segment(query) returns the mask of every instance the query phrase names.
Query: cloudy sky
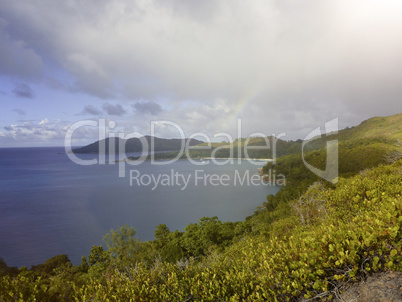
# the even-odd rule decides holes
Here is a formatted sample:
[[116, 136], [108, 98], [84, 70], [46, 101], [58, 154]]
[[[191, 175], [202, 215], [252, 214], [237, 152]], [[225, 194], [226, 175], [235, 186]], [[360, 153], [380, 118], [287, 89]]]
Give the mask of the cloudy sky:
[[[222, 131], [236, 136], [237, 119], [241, 119], [243, 137], [257, 131], [267, 135], [286, 133], [285, 139], [303, 138], [313, 129], [334, 118], [339, 118], [339, 127], [353, 126], [370, 117], [391, 115], [402, 112], [402, 0], [344, 0], [332, 1], [314, 0], [226, 0], [134, 0], [0, 0], [0, 147], [25, 146], [62, 146], [68, 126], [80, 121], [104, 119], [115, 122], [114, 132], [150, 134], [150, 121], [169, 121], [178, 124], [187, 136], [200, 131], [212, 137]], [[82, 145], [97, 140], [97, 128], [85, 126], [74, 133], [74, 144]], [[158, 123], [155, 127], [157, 136], [178, 137], [178, 130], [171, 126]]]

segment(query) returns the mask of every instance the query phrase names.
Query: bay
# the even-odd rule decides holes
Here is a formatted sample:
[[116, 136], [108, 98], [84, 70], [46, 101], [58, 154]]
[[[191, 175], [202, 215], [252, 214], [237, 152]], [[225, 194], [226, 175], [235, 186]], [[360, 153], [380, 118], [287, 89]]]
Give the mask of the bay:
[[[125, 164], [125, 177], [119, 177], [119, 164], [91, 165], [87, 166], [79, 165], [70, 160], [62, 147], [47, 148], [0, 148], [0, 257], [4, 259], [9, 266], [29, 266], [39, 264], [53, 256], [66, 253], [74, 264], [79, 264], [82, 256], [88, 256], [92, 245], [102, 245], [102, 237], [113, 228], [126, 224], [136, 227], [138, 237], [142, 240], [152, 240], [155, 227], [160, 224], [166, 224], [171, 231], [182, 230], [190, 223], [196, 223], [200, 218], [217, 216], [222, 221], [239, 221], [252, 214], [256, 208], [264, 202], [268, 194], [275, 194], [279, 187], [260, 182], [258, 175], [258, 167], [262, 167], [265, 163], [260, 161], [258, 166], [245, 160], [222, 165], [212, 162], [196, 165], [187, 160], [179, 160], [167, 165], [155, 164], [147, 161], [135, 166]], [[79, 155], [83, 159], [90, 159], [97, 155]]]

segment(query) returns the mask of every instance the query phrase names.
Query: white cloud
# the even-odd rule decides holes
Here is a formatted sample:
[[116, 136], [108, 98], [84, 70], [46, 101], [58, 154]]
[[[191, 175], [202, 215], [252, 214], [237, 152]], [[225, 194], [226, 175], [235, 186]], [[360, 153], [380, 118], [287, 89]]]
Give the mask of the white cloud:
[[48, 119], [46, 118], [38, 123], [40, 124], [38, 125], [44, 125], [49, 123]]
[[[46, 118], [40, 121], [30, 120], [23, 121], [4, 127], [4, 131], [0, 131], [0, 146], [4, 147], [17, 146], [21, 146], [21, 144], [28, 146], [63, 146], [66, 132], [71, 123], [57, 119], [55, 120], [49, 120]], [[73, 138], [76, 145], [85, 144], [90, 143], [98, 129], [90, 129], [82, 128], [84, 129], [79, 129]]]
[[[73, 1], [36, 0], [20, 2], [5, 0], [0, 11], [0, 17], [8, 23], [0, 28], [0, 40], [9, 58], [14, 48], [19, 51], [18, 57], [32, 60], [29, 71], [12, 67], [2, 69], [9, 74], [31, 74], [43, 72], [44, 61], [48, 70], [57, 69], [68, 74], [74, 84], [73, 91], [101, 98], [106, 113], [113, 114], [126, 129], [144, 129], [148, 127], [150, 116], [154, 119], [168, 119], [181, 124], [190, 132], [206, 130], [214, 133], [235, 127], [236, 117], [242, 117], [247, 132], [294, 132], [290, 138], [300, 137], [309, 129], [314, 128], [335, 117], [339, 117], [341, 125], [346, 126], [375, 115], [390, 115], [401, 111], [402, 79], [402, 5], [400, 1], [373, 1], [353, 0], [325, 1], [311, 0], [305, 1], [275, 0], [187, 1], [169, 0], [161, 2], [149, 0], [85, 1], [85, 3]], [[124, 108], [135, 104], [137, 110], [130, 115]], [[164, 111], [144, 105], [152, 102], [162, 107]], [[94, 107], [85, 112], [90, 114], [100, 111]]]

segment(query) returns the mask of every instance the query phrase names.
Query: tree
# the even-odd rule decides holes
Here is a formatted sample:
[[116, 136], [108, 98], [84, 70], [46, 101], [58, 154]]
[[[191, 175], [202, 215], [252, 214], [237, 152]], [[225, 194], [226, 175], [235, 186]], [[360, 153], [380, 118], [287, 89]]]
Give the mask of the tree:
[[120, 226], [118, 230], [111, 229], [111, 231], [102, 238], [106, 244], [111, 257], [111, 262], [115, 265], [120, 269], [129, 267], [133, 265], [137, 261], [136, 257], [141, 249], [141, 242], [135, 238], [136, 231], [133, 227], [129, 227], [127, 224], [123, 226]]
[[70, 260], [67, 255], [63, 254], [62, 254], [50, 258], [50, 259], [46, 260], [44, 264], [40, 264], [35, 266], [32, 266], [31, 271], [35, 272], [38, 275], [48, 276], [49, 275], [55, 275], [54, 270], [58, 268], [63, 267], [71, 268], [71, 264]]
[[188, 253], [189, 256], [199, 256], [203, 255], [207, 252], [209, 248], [214, 247], [218, 247], [222, 248], [230, 244], [232, 240], [235, 235], [235, 223], [228, 222], [223, 223], [215, 216], [211, 218], [207, 217], [201, 218], [197, 224], [190, 224], [185, 228], [185, 232], [183, 236], [182, 241], [184, 247]]
[[161, 224], [157, 226], [154, 233], [155, 240], [157, 244], [158, 248], [160, 248], [164, 246], [168, 242], [170, 233], [171, 233], [169, 229], [166, 225], [167, 224]]
[[18, 273], [18, 268], [16, 267], [8, 267], [5, 261], [1, 258], [0, 259], [0, 276], [5, 275], [17, 275]]
[[[90, 253], [88, 257], [88, 264], [89, 266], [88, 271], [89, 275], [96, 277], [101, 277], [105, 272], [107, 268], [110, 264], [110, 255], [103, 248], [103, 246], [99, 245], [101, 246], [92, 246]], [[84, 270], [85, 268], [86, 259], [82, 258], [82, 263], [81, 265]]]

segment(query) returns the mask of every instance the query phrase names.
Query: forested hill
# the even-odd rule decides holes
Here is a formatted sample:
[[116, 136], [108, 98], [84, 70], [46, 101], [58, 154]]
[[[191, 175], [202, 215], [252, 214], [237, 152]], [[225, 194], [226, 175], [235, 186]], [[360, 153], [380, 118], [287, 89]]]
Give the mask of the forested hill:
[[[271, 168], [276, 174], [283, 173], [286, 178], [286, 184], [275, 196], [270, 195], [254, 214], [243, 221], [233, 222], [222, 222], [216, 217], [203, 217], [197, 222], [189, 224], [183, 231], [171, 230], [163, 223], [155, 228], [155, 240], [144, 242], [137, 239], [134, 227], [126, 225], [110, 231], [104, 238], [105, 245], [93, 246], [88, 257], [82, 257], [82, 263], [76, 267], [72, 265], [67, 255], [58, 255], [49, 259], [45, 263], [27, 268], [8, 267], [0, 257], [0, 301], [217, 301], [301, 301], [305, 300], [344, 301], [341, 295], [347, 288], [377, 272], [402, 271], [402, 146], [398, 140], [401, 136], [401, 113], [390, 117], [370, 119], [353, 128], [342, 130], [337, 134], [321, 138], [321, 143], [324, 147], [327, 140], [339, 139], [339, 178], [333, 183], [323, 180], [306, 168], [300, 151], [278, 158], [276, 164], [268, 163], [263, 171], [267, 173]], [[327, 151], [318, 144], [303, 156], [311, 165], [325, 168]]]
[[[86, 146], [79, 148], [73, 150], [74, 153], [94, 153], [105, 152], [106, 154], [111, 153], [148, 152], [151, 150], [158, 152], [159, 151], [170, 151], [181, 150], [182, 146], [193, 146], [198, 145], [204, 142], [196, 139], [167, 139], [149, 136], [145, 136], [140, 138], [131, 138], [126, 140], [119, 138], [107, 138], [104, 140], [95, 142]], [[125, 150], [121, 150], [120, 146], [125, 146]], [[143, 150], [146, 146], [148, 144], [147, 150]], [[101, 148], [103, 144], [106, 148]]]
[[[324, 134], [320, 137], [317, 137], [306, 143], [301, 139], [293, 141], [287, 141], [273, 136], [263, 137], [238, 138], [231, 143], [225, 142], [208, 144], [206, 143], [190, 148], [190, 153], [191, 158], [204, 157], [229, 158], [229, 157], [242, 158], [277, 158], [285, 156], [293, 156], [301, 159], [302, 149], [307, 154], [313, 151], [325, 152], [327, 141], [336, 140], [340, 143], [343, 152], [347, 149], [353, 149], [360, 152], [362, 147], [377, 143], [384, 144], [374, 146], [374, 150], [367, 150], [367, 156], [371, 157], [373, 152], [384, 152], [394, 145], [399, 138], [402, 142], [402, 113], [388, 117], [378, 117], [372, 118], [363, 122], [357, 126], [340, 130], [337, 134]], [[322, 167], [326, 157], [321, 155], [319, 165]], [[177, 154], [164, 154], [163, 156], [175, 157]], [[345, 164], [349, 165], [349, 161]], [[310, 153], [309, 157], [313, 156]], [[382, 147], [384, 149], [379, 151]]]
[[351, 141], [355, 141], [365, 139], [380, 139], [387, 140], [392, 142], [398, 139], [402, 141], [402, 113], [394, 115], [387, 117], [376, 117], [368, 119], [362, 122], [357, 126], [349, 128], [339, 131], [339, 135], [334, 135], [333, 137], [343, 141], [347, 140]]
[[[300, 157], [304, 146], [303, 152], [307, 153], [318, 150], [325, 151], [327, 141], [338, 140], [343, 151], [347, 149], [353, 149], [359, 153], [364, 146], [369, 146], [366, 152], [368, 157], [371, 157], [373, 152], [386, 152], [390, 147], [392, 148], [398, 140], [402, 141], [402, 113], [388, 117], [377, 117], [366, 120], [357, 126], [340, 130], [337, 134], [325, 134], [306, 143], [301, 139], [288, 141], [273, 136], [240, 138], [236, 139], [232, 142], [208, 143], [203, 143], [191, 146], [189, 154], [191, 158], [213, 157], [220, 158], [277, 158], [289, 155]], [[172, 153], [159, 154], [154, 158], [173, 158], [177, 156], [178, 152], [170, 152]], [[373, 147], [376, 150], [368, 150], [376, 143], [380, 144]], [[322, 167], [324, 157], [321, 156], [321, 162], [319, 163]], [[350, 161], [345, 161], [345, 164], [349, 165]], [[352, 156], [351, 160], [356, 159]]]
[[336, 134], [324, 135], [306, 144], [303, 155], [300, 148], [298, 153], [288, 155], [278, 158], [275, 163], [269, 163], [263, 168], [263, 172], [267, 174], [274, 169], [276, 174], [285, 174], [288, 185], [284, 187], [274, 196], [268, 196], [269, 203], [268, 207], [272, 207], [281, 202], [298, 197], [310, 185], [321, 178], [313, 173], [305, 164], [303, 160], [312, 166], [322, 170], [326, 169], [327, 162], [331, 162], [331, 158], [327, 158], [327, 153], [326, 142], [331, 141], [338, 140], [338, 176], [343, 177], [350, 177], [356, 175], [362, 170], [393, 162], [399, 159], [402, 140], [402, 113], [387, 117], [375, 117], [362, 122], [357, 126], [341, 130]]

